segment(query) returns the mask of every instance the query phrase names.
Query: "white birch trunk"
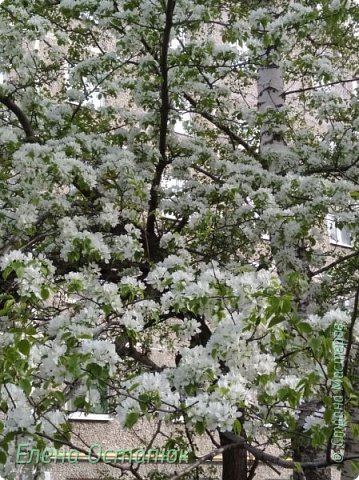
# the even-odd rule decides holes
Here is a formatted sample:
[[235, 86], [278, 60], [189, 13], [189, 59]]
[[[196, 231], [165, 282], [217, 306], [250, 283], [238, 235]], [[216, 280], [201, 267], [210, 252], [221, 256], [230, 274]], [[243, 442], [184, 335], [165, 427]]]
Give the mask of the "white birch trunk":
[[[258, 71], [258, 112], [262, 114], [273, 112], [280, 112], [284, 106], [284, 94], [283, 73], [279, 66], [271, 65], [266, 68], [261, 67]], [[281, 130], [273, 124], [265, 121], [261, 128], [260, 151], [262, 155], [274, 153], [284, 153], [286, 149], [285, 141], [284, 143]]]
[[[263, 160], [263, 165], [266, 165], [269, 171], [275, 172], [279, 170], [276, 165], [287, 151], [287, 147], [283, 137], [283, 132], [280, 123], [276, 124], [276, 113], [280, 113], [284, 106], [284, 88], [283, 73], [280, 67], [268, 61], [268, 66], [262, 67], [258, 70], [258, 111], [262, 114], [268, 114], [268, 119], [263, 122], [261, 130], [260, 147], [260, 153]], [[304, 436], [303, 425], [306, 417], [319, 409], [320, 406], [317, 400], [313, 399], [301, 405], [301, 411], [298, 426], [298, 432], [293, 441], [293, 457], [296, 462], [310, 462], [326, 456], [322, 449], [314, 449]], [[294, 472], [293, 477], [294, 480], [331, 480], [331, 472], [330, 468], [324, 468], [322, 469], [304, 471], [300, 473]], [[277, 266], [278, 274], [285, 286], [286, 281], [286, 267], [278, 262]], [[300, 304], [298, 299], [298, 310], [305, 316], [305, 305]], [[272, 252], [275, 261], [278, 246], [272, 244]]]

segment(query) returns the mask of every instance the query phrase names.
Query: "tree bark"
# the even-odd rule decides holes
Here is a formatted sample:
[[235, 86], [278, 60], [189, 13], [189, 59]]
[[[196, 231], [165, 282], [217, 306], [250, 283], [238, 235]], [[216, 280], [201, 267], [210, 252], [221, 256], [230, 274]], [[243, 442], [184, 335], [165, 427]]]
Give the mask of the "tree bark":
[[[245, 448], [240, 446], [237, 448], [235, 448], [224, 451], [222, 455], [223, 465], [222, 476], [222, 480], [247, 480], [247, 452]], [[233, 443], [232, 441], [227, 438], [224, 433], [219, 433], [221, 446], [224, 446]]]

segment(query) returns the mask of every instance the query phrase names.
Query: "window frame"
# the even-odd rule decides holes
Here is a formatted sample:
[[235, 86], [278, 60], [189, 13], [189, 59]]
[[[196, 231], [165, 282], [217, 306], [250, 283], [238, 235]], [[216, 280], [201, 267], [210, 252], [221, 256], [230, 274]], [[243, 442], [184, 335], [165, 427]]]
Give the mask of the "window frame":
[[69, 414], [68, 418], [72, 421], [89, 421], [104, 422], [108, 422], [112, 420], [112, 418], [110, 414], [90, 413], [80, 411], [76, 411]]
[[[353, 248], [353, 240], [350, 231], [347, 227], [339, 228], [336, 224], [336, 216], [332, 214], [328, 214], [326, 218], [327, 227], [328, 233], [329, 244], [346, 248]], [[350, 242], [346, 239], [349, 237], [350, 238]], [[333, 230], [335, 236], [333, 238]]]

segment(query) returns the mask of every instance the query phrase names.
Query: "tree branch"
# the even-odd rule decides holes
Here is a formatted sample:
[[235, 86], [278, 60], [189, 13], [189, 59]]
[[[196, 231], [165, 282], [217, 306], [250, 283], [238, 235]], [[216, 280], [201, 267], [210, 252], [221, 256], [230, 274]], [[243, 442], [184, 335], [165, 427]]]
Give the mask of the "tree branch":
[[[233, 434], [226, 432], [226, 436], [231, 439], [236, 438], [235, 442], [216, 449], [209, 453], [201, 457], [195, 462], [179, 473], [176, 473], [169, 478], [169, 480], [177, 480], [183, 477], [195, 469], [208, 460], [211, 460], [214, 456], [222, 453], [227, 450], [235, 448], [239, 445], [243, 447], [255, 457], [255, 463], [262, 461], [263, 463], [276, 465], [285, 469], [293, 469], [296, 465], [298, 463], [290, 460], [283, 460], [273, 455], [268, 454], [256, 447], [254, 447], [246, 443], [244, 439]], [[302, 470], [305, 468], [311, 470], [319, 468], [323, 468], [337, 463], [333, 461], [327, 462], [327, 459], [322, 459], [315, 462], [311, 462], [301, 463], [300, 466]], [[345, 459], [346, 460], [358, 459], [358, 456], [346, 457]]]
[[224, 185], [225, 182], [216, 176], [211, 173], [200, 167], [195, 165], [191, 165], [192, 168], [198, 172], [208, 177], [214, 181], [216, 183], [221, 184], [219, 185]]
[[154, 238], [155, 230], [155, 212], [159, 204], [158, 188], [160, 184], [163, 172], [168, 162], [166, 153], [167, 141], [167, 129], [170, 106], [168, 79], [168, 54], [173, 17], [176, 0], [168, 0], [166, 10], [166, 20], [163, 33], [161, 53], [160, 64], [160, 73], [162, 79], [160, 97], [161, 101], [160, 110], [159, 143], [159, 150], [161, 157], [156, 167], [155, 173], [150, 190], [150, 197], [148, 207], [148, 216], [146, 228], [148, 243], [149, 257], [151, 258], [152, 239]]
[[[225, 434], [229, 440], [233, 441], [233, 444], [225, 446], [228, 447], [232, 446], [233, 448], [239, 445], [243, 446], [243, 447], [257, 459], [265, 463], [270, 463], [286, 469], [293, 469], [298, 462], [295, 462], [291, 460], [284, 460], [274, 455], [269, 454], [263, 451], [258, 448], [248, 444], [243, 438], [227, 431]], [[330, 461], [328, 462], [326, 458], [321, 458], [316, 461], [310, 462], [304, 462], [300, 464], [303, 469], [312, 470], [319, 468], [324, 468], [330, 465], [336, 464], [336, 461]], [[346, 456], [345, 460], [350, 460], [358, 458], [358, 456], [351, 456], [350, 458]]]
[[336, 165], [336, 166], [327, 165], [314, 168], [310, 168], [309, 170], [305, 172], [308, 175], [329, 173], [327, 174], [334, 173], [344, 173], [356, 166], [359, 162], [359, 157], [358, 157], [351, 164], [343, 166]]
[[359, 251], [357, 251], [345, 256], [342, 256], [335, 261], [323, 267], [322, 268], [310, 273], [310, 278], [325, 272], [345, 261], [355, 257], [359, 255]]
[[17, 118], [21, 126], [25, 133], [26, 137], [26, 142], [31, 143], [35, 143], [37, 140], [33, 129], [30, 121], [26, 115], [23, 111], [10, 97], [6, 96], [0, 95], [0, 102], [4, 105], [11, 111], [12, 111]]
[[257, 160], [260, 160], [259, 154], [244, 140], [236, 134], [226, 125], [222, 123], [213, 115], [208, 112], [198, 109], [198, 102], [191, 96], [187, 93], [184, 93], [184, 98], [196, 109], [198, 114], [210, 122], [229, 137], [231, 140], [240, 145], [251, 155]]
[[318, 85], [310, 87], [306, 87], [294, 90], [288, 91], [283, 94], [285, 96], [292, 94], [301, 93], [312, 90], [315, 90], [327, 87], [351, 82], [359, 80], [359, 77], [354, 77], [354, 78], [336, 81], [328, 83], [324, 85]]
[[227, 450], [232, 449], [239, 445], [232, 444], [230, 444], [216, 449], [209, 453], [201, 457], [195, 462], [181, 472], [180, 473], [176, 473], [170, 477], [169, 476], [169, 480], [176, 480], [181, 478], [185, 476], [192, 471], [198, 467], [203, 463], [208, 460], [211, 460], [215, 455], [220, 454]]

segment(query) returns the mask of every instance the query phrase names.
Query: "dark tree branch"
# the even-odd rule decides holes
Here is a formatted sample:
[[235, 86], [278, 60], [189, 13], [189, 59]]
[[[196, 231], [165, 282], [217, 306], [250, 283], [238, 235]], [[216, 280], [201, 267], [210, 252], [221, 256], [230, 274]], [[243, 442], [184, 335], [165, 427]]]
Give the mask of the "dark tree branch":
[[155, 228], [156, 218], [155, 213], [159, 203], [159, 199], [158, 190], [164, 170], [168, 162], [166, 151], [167, 147], [167, 129], [170, 106], [168, 76], [168, 54], [173, 17], [176, 0], [168, 0], [166, 10], [166, 20], [163, 33], [161, 53], [160, 64], [161, 85], [160, 98], [161, 102], [160, 109], [159, 144], [160, 159], [156, 167], [155, 173], [150, 190], [150, 197], [148, 207], [148, 216], [146, 228], [146, 232], [148, 244], [148, 257], [152, 258], [153, 251], [153, 246], [155, 235]]
[[[274, 465], [287, 469], [294, 469], [298, 463], [290, 460], [283, 460], [276, 456], [266, 453], [258, 448], [247, 444], [244, 439], [233, 434], [227, 432], [224, 434], [234, 440], [234, 443], [229, 444], [216, 449], [210, 453], [201, 457], [195, 462], [182, 471], [171, 476], [169, 480], [176, 480], [182, 478], [205, 462], [212, 459], [215, 456], [231, 449], [238, 448], [238, 446], [242, 446], [244, 448], [254, 456], [256, 461]], [[327, 462], [327, 459], [322, 459], [315, 462], [308, 462], [297, 465], [303, 470], [305, 468], [311, 470], [319, 468], [323, 468], [337, 463], [333, 461]], [[346, 457], [345, 459], [346, 460], [358, 459], [358, 456]]]
[[[232, 446], [241, 445], [250, 453], [256, 458], [260, 461], [274, 465], [287, 469], [291, 469], [295, 468], [297, 462], [290, 460], [284, 460], [277, 456], [269, 454], [263, 451], [258, 448], [248, 444], [243, 438], [227, 431], [225, 434], [229, 440], [233, 441]], [[322, 458], [312, 462], [304, 462], [300, 464], [303, 469], [311, 470], [319, 468], [324, 468], [330, 465], [336, 464], [336, 461], [330, 461], [328, 462], [326, 458]], [[349, 460], [353, 459], [358, 458], [358, 456], [346, 457], [345, 460]]]
[[189, 220], [189, 216], [184, 216], [181, 220], [177, 221], [175, 225], [174, 226], [173, 231], [177, 232], [181, 232], [186, 225], [187, 225]]
[[0, 95], [0, 102], [4, 105], [11, 111], [12, 111], [17, 118], [21, 126], [25, 133], [26, 137], [26, 142], [31, 143], [35, 143], [37, 140], [33, 129], [30, 121], [26, 115], [20, 107], [8, 96]]
[[345, 256], [342, 256], [333, 262], [313, 272], [311, 272], [309, 276], [312, 278], [313, 277], [320, 274], [325, 272], [335, 267], [343, 262], [355, 257], [359, 255], [359, 251], [357, 251]]
[[[258, 458], [257, 460], [256, 457], [252, 465], [248, 474], [247, 480], [252, 480], [254, 478], [256, 471], [257, 468], [259, 464]], [[275, 468], [270, 466], [272, 465], [268, 465], [272, 468]], [[278, 473], [278, 471], [275, 472]]]
[[170, 39], [170, 34], [172, 26], [174, 9], [175, 7], [175, 0], [168, 0], [166, 12], [166, 22], [163, 34], [162, 46], [160, 64], [160, 70], [162, 79], [161, 90], [160, 124], [159, 141], [159, 149], [162, 159], [166, 161], [167, 126], [170, 107], [168, 76], [168, 54]]
[[225, 182], [216, 176], [202, 168], [198, 166], [194, 165], [192, 165], [192, 168], [198, 172], [208, 177], [214, 181], [216, 183], [223, 185]]
[[344, 173], [346, 172], [355, 166], [359, 163], [359, 156], [353, 163], [344, 166], [334, 165], [326, 165], [314, 168], [310, 168], [309, 170], [305, 172], [307, 175], [318, 174], [322, 174], [329, 173], [327, 174], [336, 173]]
[[257, 160], [259, 161], [260, 157], [253, 147], [252, 147], [244, 140], [235, 133], [226, 125], [221, 122], [213, 115], [206, 111], [202, 110], [198, 107], [198, 103], [192, 96], [187, 93], [184, 93], [184, 98], [190, 103], [192, 107], [196, 109], [196, 113], [197, 113], [204, 118], [210, 122], [229, 137], [231, 141], [237, 144], [242, 146], [245, 150]]
[[285, 96], [298, 93], [302, 93], [308, 91], [315, 90], [327, 87], [351, 82], [359, 80], [359, 77], [354, 77], [354, 78], [336, 81], [328, 83], [324, 85], [318, 85], [310, 87], [306, 87], [294, 90], [291, 90], [283, 93], [284, 97]]

